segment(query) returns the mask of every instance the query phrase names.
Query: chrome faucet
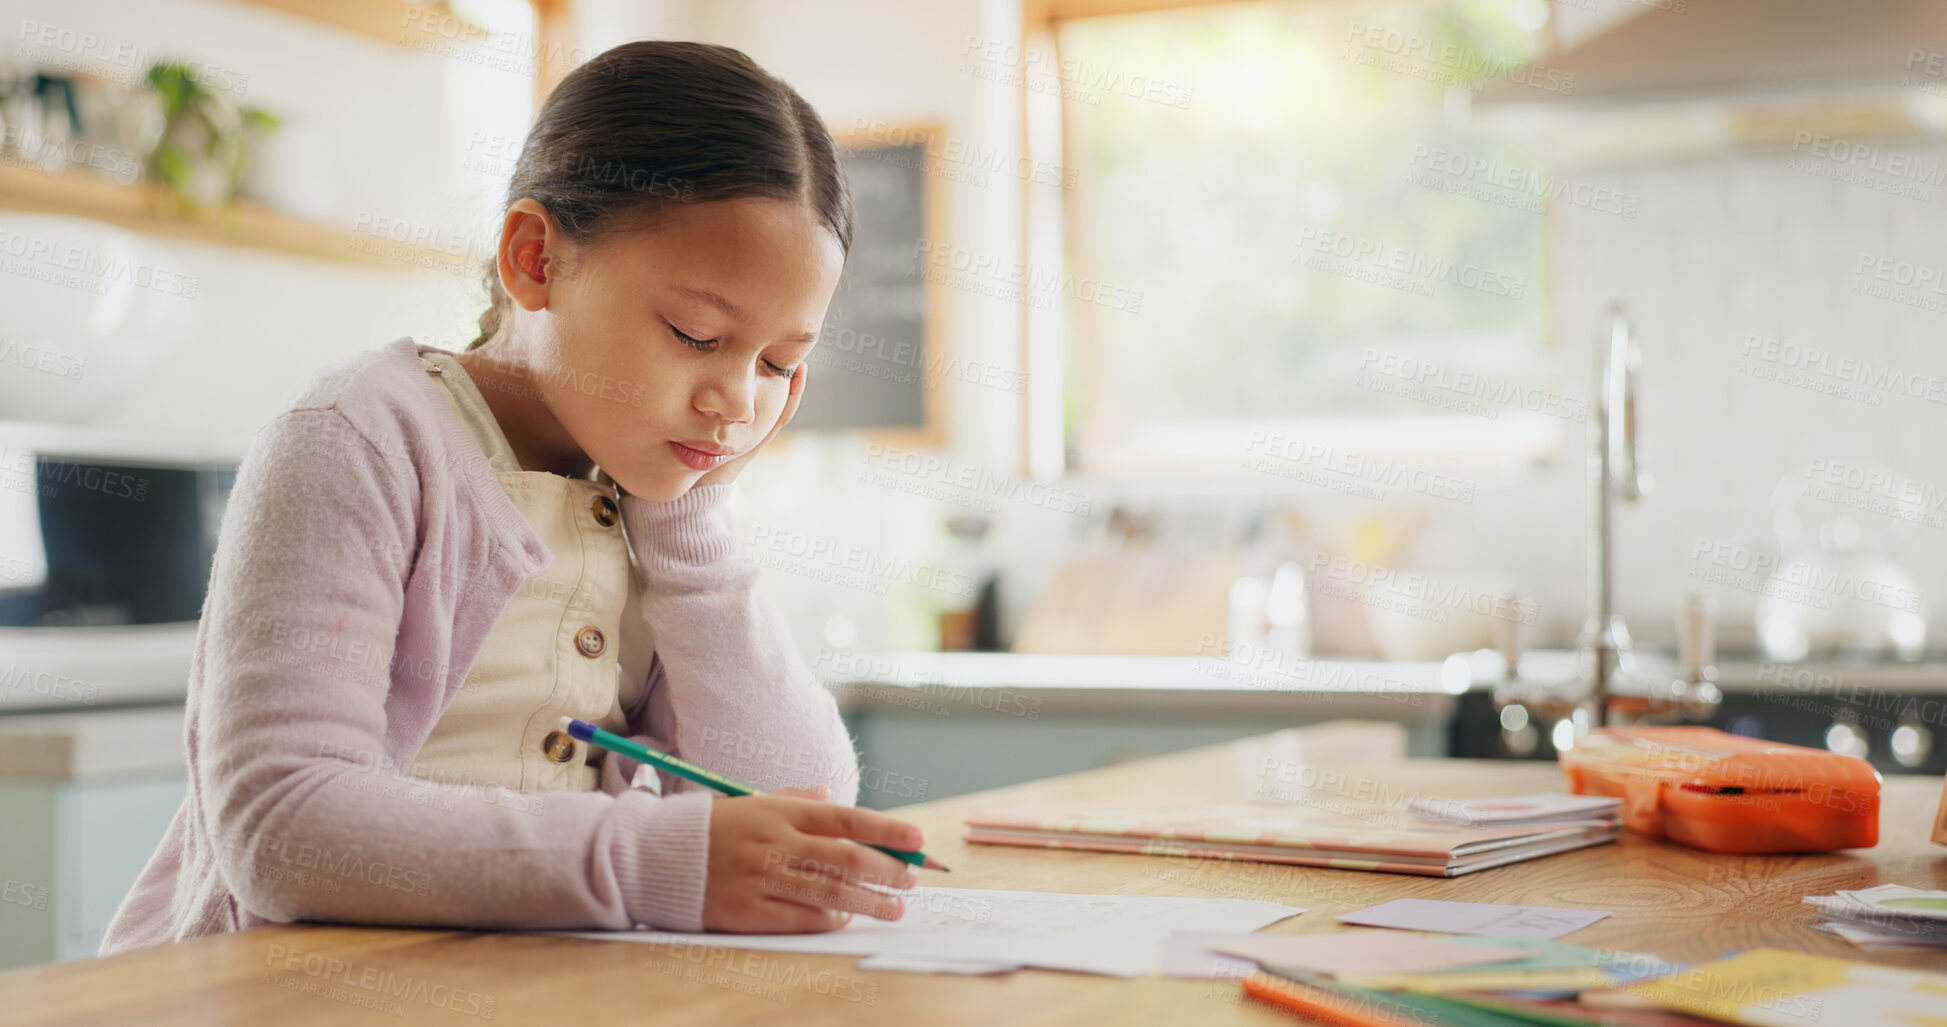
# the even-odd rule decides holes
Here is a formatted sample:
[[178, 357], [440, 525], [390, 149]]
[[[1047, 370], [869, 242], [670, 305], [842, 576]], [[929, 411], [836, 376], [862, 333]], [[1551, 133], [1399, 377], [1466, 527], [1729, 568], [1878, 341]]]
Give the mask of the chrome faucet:
[[1578, 676], [1588, 684], [1591, 728], [1606, 724], [1610, 695], [1616, 684], [1631, 677], [1633, 663], [1631, 636], [1614, 604], [1614, 508], [1618, 499], [1631, 503], [1652, 491], [1653, 479], [1639, 464], [1637, 453], [1637, 382], [1641, 359], [1640, 348], [1620, 304], [1611, 304], [1600, 323], [1595, 349], [1596, 383], [1589, 435], [1591, 447], [1588, 462], [1592, 491], [1592, 532], [1590, 542], [1590, 613], [1578, 644]]

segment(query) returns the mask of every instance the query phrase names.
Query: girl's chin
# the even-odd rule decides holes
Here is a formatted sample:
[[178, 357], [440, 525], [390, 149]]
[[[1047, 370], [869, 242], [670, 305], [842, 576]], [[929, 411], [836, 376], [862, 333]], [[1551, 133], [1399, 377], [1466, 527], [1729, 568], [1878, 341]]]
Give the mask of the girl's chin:
[[678, 499], [689, 492], [703, 476], [703, 472], [690, 472], [679, 474], [648, 475], [638, 479], [624, 480], [618, 476], [616, 482], [626, 494], [646, 500], [656, 502], [666, 502]]

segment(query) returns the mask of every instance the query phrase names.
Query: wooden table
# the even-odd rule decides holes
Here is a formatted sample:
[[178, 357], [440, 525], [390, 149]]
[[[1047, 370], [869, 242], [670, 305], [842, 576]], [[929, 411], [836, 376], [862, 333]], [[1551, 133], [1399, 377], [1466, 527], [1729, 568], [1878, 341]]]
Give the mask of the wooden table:
[[[88, 960], [0, 973], [0, 1019], [10, 1024], [239, 1024], [462, 1023], [853, 1024], [1291, 1024], [1295, 1019], [1239, 1002], [1237, 984], [1146, 977], [1132, 980], [1031, 970], [987, 978], [863, 972], [851, 958], [724, 949], [681, 955], [647, 946], [534, 935], [293, 925], [255, 929]], [[1568, 937], [1575, 943], [1698, 961], [1732, 949], [1767, 946], [1947, 971], [1947, 953], [1862, 951], [1806, 926], [1817, 918], [1800, 897], [1891, 882], [1926, 888], [1947, 888], [1947, 851], [1924, 837], [1942, 787], [1936, 779], [1887, 780], [1879, 847], [1813, 856], [1725, 857], [1635, 838], [1450, 880], [1375, 873], [963, 844], [959, 821], [973, 810], [1017, 803], [1119, 801], [1191, 790], [1220, 799], [1273, 798], [1328, 805], [1398, 802], [1411, 795], [1483, 796], [1560, 788], [1560, 775], [1551, 765], [1492, 761], [1361, 759], [1304, 731], [1281, 733], [898, 810], [928, 832], [927, 850], [953, 866], [952, 886], [1077, 892], [1254, 897], [1310, 909], [1268, 930], [1294, 933], [1342, 930], [1332, 916], [1401, 896], [1606, 909], [1613, 915]]]

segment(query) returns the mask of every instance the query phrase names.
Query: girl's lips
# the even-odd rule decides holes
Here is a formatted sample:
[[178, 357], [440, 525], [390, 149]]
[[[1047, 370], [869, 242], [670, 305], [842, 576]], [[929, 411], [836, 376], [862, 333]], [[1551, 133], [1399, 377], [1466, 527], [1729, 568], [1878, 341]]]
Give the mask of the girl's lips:
[[668, 444], [677, 459], [693, 470], [707, 471], [730, 459], [730, 454], [712, 454], [672, 441]]

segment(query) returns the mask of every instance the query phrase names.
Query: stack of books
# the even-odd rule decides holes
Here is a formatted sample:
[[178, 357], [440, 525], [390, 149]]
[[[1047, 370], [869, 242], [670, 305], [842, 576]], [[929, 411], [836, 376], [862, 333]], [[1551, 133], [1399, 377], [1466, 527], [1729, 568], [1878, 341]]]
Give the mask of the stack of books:
[[991, 812], [966, 819], [969, 842], [1192, 857], [1235, 859], [1332, 868], [1450, 877], [1613, 841], [1621, 830], [1613, 814], [1474, 824], [1422, 822], [1377, 806], [1368, 811], [1323, 811], [1281, 803], [1239, 803], [1165, 808], [1022, 809]]
[[1537, 825], [1598, 820], [1619, 824], [1622, 799], [1614, 797], [1557, 793], [1536, 794], [1492, 799], [1415, 799], [1408, 803], [1408, 810], [1418, 817], [1469, 826]]
[[1947, 948], [1947, 891], [1927, 891], [1893, 883], [1860, 890], [1842, 890], [1831, 896], [1810, 896], [1802, 900], [1830, 918], [1813, 926], [1863, 948], [1913, 948], [1928, 949]]

